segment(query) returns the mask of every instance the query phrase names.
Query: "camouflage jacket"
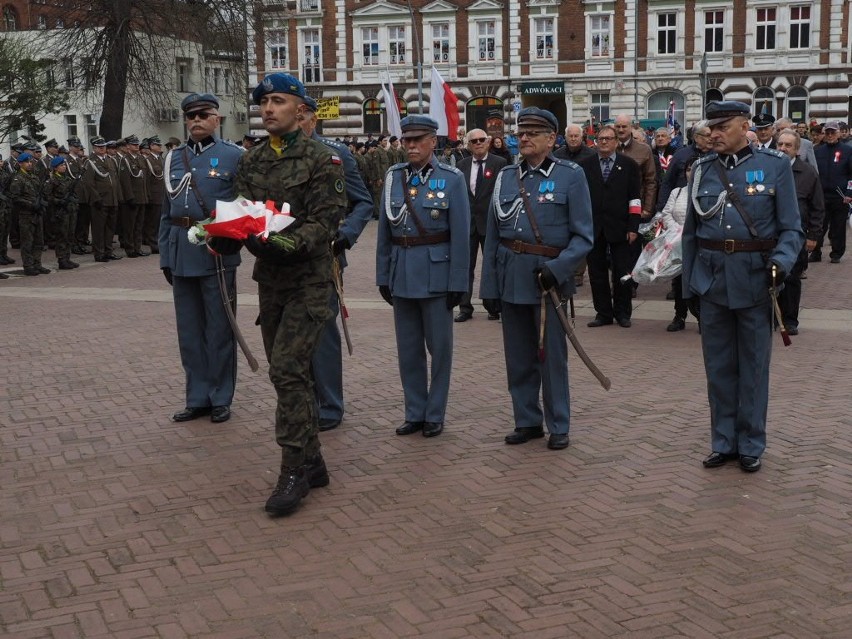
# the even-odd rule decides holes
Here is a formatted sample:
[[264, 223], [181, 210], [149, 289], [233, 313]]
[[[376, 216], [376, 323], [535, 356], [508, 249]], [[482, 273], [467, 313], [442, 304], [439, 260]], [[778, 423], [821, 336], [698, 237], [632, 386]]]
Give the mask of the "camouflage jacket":
[[283, 232], [294, 239], [296, 244], [293, 262], [282, 266], [268, 263], [259, 258], [254, 265], [253, 279], [259, 282], [274, 283], [284, 288], [300, 288], [304, 285], [331, 281], [332, 257], [330, 243], [347, 209], [342, 160], [323, 144], [303, 136], [299, 136], [279, 156], [267, 141], [248, 150], [239, 160], [233, 193], [258, 201], [273, 200], [279, 210], [284, 202], [290, 204], [291, 215], [297, 220]]
[[13, 207], [21, 212], [40, 213], [44, 205], [41, 194], [41, 184], [38, 176], [34, 173], [29, 173], [19, 170], [12, 178], [9, 187], [9, 195]]
[[76, 191], [77, 181], [67, 174], [60, 174], [52, 171], [45, 185], [44, 195], [47, 202], [53, 208], [54, 212], [70, 212], [77, 210], [77, 200]]

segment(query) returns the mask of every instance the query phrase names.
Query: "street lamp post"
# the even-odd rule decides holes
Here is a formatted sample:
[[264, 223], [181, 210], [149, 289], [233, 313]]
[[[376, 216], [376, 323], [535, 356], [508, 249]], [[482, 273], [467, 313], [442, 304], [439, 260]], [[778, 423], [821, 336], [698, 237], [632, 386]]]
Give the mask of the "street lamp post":
[[412, 31], [414, 35], [416, 54], [416, 68], [418, 87], [418, 110], [421, 115], [423, 112], [423, 90], [422, 67], [422, 50], [420, 44], [419, 34], [416, 26], [413, 8], [410, 0], [407, 2], [411, 19]]

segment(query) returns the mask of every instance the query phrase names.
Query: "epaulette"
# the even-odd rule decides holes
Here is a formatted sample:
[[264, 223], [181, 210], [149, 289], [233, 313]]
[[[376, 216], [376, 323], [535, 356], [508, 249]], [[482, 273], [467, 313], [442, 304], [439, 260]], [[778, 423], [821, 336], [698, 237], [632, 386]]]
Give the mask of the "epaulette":
[[758, 152], [770, 154], [780, 158], [789, 158], [786, 154], [776, 149], [766, 148], [761, 148], [757, 149]]
[[233, 148], [239, 149], [243, 149], [243, 147], [229, 140], [227, 140], [221, 139], [220, 141], [224, 143], [224, 144]]
[[320, 141], [324, 143], [325, 145], [333, 148], [337, 150], [345, 149], [348, 150], [348, 148], [343, 144], [339, 142], [320, 136]]
[[558, 158], [554, 156], [551, 156], [553, 163], [562, 166], [564, 166], [573, 170], [582, 170], [580, 166], [576, 162], [569, 160], [565, 158]]
[[439, 161], [438, 162], [438, 166], [443, 169], [448, 171], [457, 173], [459, 175], [463, 175], [463, 173], [457, 168], [449, 164], [445, 164]]
[[397, 163], [389, 167], [388, 171], [393, 171], [403, 169], [407, 166], [408, 162], [404, 162], [400, 163]]
[[715, 160], [718, 156], [716, 152], [710, 152], [699, 158], [695, 162], [695, 164], [701, 164]]

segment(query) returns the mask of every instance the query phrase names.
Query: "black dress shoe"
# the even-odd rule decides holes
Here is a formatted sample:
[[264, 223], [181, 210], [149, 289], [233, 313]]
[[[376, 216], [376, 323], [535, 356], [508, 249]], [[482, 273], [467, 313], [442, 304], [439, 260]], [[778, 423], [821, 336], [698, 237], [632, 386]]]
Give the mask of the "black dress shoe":
[[211, 415], [211, 422], [216, 423], [221, 423], [225, 422], [229, 420], [231, 416], [231, 412], [229, 406], [217, 406], [212, 408]]
[[544, 434], [542, 427], [527, 427], [525, 428], [517, 428], [511, 433], [504, 438], [505, 444], [512, 445], [522, 444], [534, 439], [542, 438]]
[[444, 426], [443, 422], [438, 423], [432, 422], [424, 422], [423, 424], [422, 433], [423, 437], [434, 437], [439, 435], [443, 432]]
[[756, 472], [761, 468], [761, 464], [760, 458], [756, 457], [748, 456], [740, 456], [739, 460], [739, 464], [741, 469], [746, 472]]
[[787, 331], [788, 335], [795, 336], [799, 334], [799, 332], [798, 327], [794, 326], [789, 326], [788, 324], [787, 329]]
[[599, 327], [605, 325], [611, 325], [614, 321], [611, 319], [606, 319], [599, 316], [587, 323], [587, 327]]
[[137, 258], [141, 256], [140, 253], [133, 251], [127, 251], [126, 253], [126, 257], [131, 258]]
[[105, 263], [110, 261], [108, 257], [104, 255], [105, 256], [98, 256], [94, 258], [95, 263], [96, 262], [101, 262]]
[[111, 253], [104, 256], [109, 260], [115, 261], [123, 259], [122, 258], [122, 257]]
[[551, 434], [548, 440], [547, 448], [553, 450], [561, 450], [569, 446], [569, 436], [566, 432], [566, 434]]
[[708, 457], [704, 459], [702, 463], [705, 468], [712, 468], [719, 467], [732, 460], [736, 459], [738, 456], [735, 454], [730, 454], [717, 452], [713, 452]]
[[25, 267], [23, 270], [25, 276], [35, 276], [40, 275], [40, 271], [37, 268], [33, 267]]
[[143, 250], [136, 253], [141, 257], [146, 257], [151, 255], [151, 253]]
[[487, 319], [493, 321], [501, 320], [500, 319], [500, 314], [498, 313], [489, 313]]
[[460, 312], [455, 317], [453, 321], [459, 323], [464, 322], [470, 320], [472, 317], [472, 313]]
[[211, 413], [211, 407], [188, 407], [172, 416], [172, 420], [176, 422], [183, 422], [193, 420]]
[[631, 320], [626, 318], [621, 318], [617, 320], [618, 325], [623, 328], [629, 328], [633, 325], [632, 324]]
[[412, 422], [406, 421], [400, 426], [395, 431], [397, 435], [403, 436], [412, 434], [418, 432], [422, 430], [424, 426], [424, 422]]
[[666, 330], [669, 332], [675, 332], [680, 331], [685, 329], [685, 320], [676, 316], [672, 321], [667, 327]]
[[814, 251], [809, 255], [808, 260], [809, 263], [816, 263], [821, 262], [821, 253]]
[[318, 427], [321, 432], [329, 431], [334, 429], [340, 425], [341, 421], [340, 419], [326, 418], [320, 418]]

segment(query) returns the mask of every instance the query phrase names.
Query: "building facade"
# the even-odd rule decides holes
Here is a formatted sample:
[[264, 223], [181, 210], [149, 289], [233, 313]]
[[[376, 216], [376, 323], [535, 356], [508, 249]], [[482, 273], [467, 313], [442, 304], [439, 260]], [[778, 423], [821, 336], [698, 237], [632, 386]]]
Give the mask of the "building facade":
[[[662, 122], [672, 101], [677, 122], [688, 125], [699, 119], [707, 99], [738, 99], [778, 117], [785, 115], [797, 121], [847, 119], [850, 107], [850, 9], [848, 0], [612, 0], [409, 0], [259, 0], [256, 4], [252, 80], [274, 71], [290, 72], [304, 81], [312, 97], [339, 98], [339, 117], [323, 122], [325, 135], [361, 136], [386, 130], [381, 82], [392, 80], [402, 113], [428, 111], [430, 69], [434, 65], [457, 95], [462, 129], [485, 126], [488, 119], [500, 115], [507, 130], [519, 108], [534, 105], [552, 110], [561, 122], [605, 121], [620, 112], [651, 123]], [[420, 67], [423, 79], [422, 100], [418, 80]]]
[[[135, 134], [141, 138], [157, 134], [164, 139], [174, 136], [185, 140], [186, 130], [179, 107], [181, 101], [188, 93], [209, 91], [220, 97], [222, 120], [219, 133], [224, 138], [240, 140], [248, 129], [248, 113], [244, 89], [245, 64], [241, 60], [235, 66], [233, 56], [214, 50], [203, 43], [154, 35], [155, 42], [174, 59], [173, 66], [163, 73], [162, 81], [151, 87], [128, 87], [122, 127], [123, 135]], [[101, 118], [103, 78], [86, 78], [81, 69], [81, 60], [86, 55], [84, 51], [64, 51], [59, 43], [63, 30], [77, 28], [71, 11], [58, 0], [0, 0], [0, 37], [23, 43], [31, 57], [56, 61], [49, 71], [50, 80], [68, 91], [69, 108], [62, 113], [45, 115], [41, 121], [45, 128], [41, 135], [47, 139], [54, 138], [64, 144], [69, 138], [76, 137], [85, 142], [101, 132], [97, 129]], [[9, 146], [28, 132], [22, 130], [0, 144], [0, 152], [7, 153]]]

